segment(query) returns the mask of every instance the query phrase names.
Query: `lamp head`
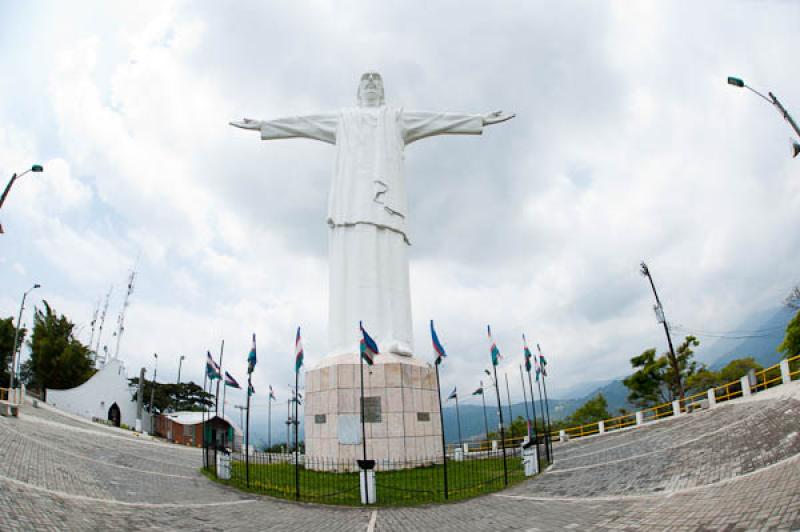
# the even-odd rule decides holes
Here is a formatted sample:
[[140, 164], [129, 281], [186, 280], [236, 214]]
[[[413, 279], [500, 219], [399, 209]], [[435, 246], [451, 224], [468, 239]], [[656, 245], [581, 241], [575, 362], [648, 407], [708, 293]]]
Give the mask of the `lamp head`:
[[728, 77], [727, 80], [728, 84], [733, 86], [740, 87], [740, 88], [745, 86], [745, 85], [742, 79], [734, 77]]
[[43, 172], [43, 166], [41, 165], [35, 164], [31, 167], [31, 171], [34, 172]]
[[649, 269], [645, 262], [643, 260], [640, 264], [640, 273], [644, 276], [649, 276]]
[[38, 284], [34, 284], [33, 288], [36, 289], [36, 288], [40, 288], [41, 286], [41, 285], [37, 283]]
[[792, 141], [792, 157], [795, 158], [800, 154], [800, 143], [796, 142], [797, 141]]

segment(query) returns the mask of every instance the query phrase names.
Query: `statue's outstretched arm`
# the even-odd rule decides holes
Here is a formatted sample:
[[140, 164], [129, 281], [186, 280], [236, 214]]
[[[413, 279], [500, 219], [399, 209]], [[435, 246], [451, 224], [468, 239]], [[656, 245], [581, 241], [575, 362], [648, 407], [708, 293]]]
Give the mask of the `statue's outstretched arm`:
[[260, 130], [262, 122], [261, 121], [247, 118], [244, 118], [240, 121], [232, 121], [228, 123], [231, 125], [243, 129]]
[[511, 119], [515, 117], [514, 113], [509, 114], [502, 111], [494, 111], [496, 112], [489, 113], [483, 116], [483, 125], [491, 125], [501, 123]]
[[243, 129], [259, 130], [262, 140], [301, 138], [306, 138], [335, 144], [338, 119], [337, 113], [323, 113], [303, 116], [292, 116], [270, 120], [256, 120], [245, 118], [240, 121], [233, 121], [229, 124]]

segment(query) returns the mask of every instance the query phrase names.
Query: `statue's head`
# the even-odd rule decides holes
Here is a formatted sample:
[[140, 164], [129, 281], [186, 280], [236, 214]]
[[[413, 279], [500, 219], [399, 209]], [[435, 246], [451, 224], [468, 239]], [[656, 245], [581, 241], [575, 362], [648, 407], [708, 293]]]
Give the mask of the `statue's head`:
[[376, 107], [384, 104], [384, 90], [382, 78], [380, 74], [376, 72], [366, 72], [361, 77], [357, 94], [358, 106]]

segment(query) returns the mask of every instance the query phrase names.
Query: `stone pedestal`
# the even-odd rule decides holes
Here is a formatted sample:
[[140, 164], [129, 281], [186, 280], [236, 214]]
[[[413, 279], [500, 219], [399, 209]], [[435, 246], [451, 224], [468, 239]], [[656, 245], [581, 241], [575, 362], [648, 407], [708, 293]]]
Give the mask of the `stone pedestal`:
[[[376, 355], [374, 366], [364, 365], [364, 393], [367, 417], [365, 427], [368, 459], [377, 460], [379, 468], [401, 468], [428, 463], [441, 458], [441, 428], [436, 385], [435, 370], [431, 365], [413, 357], [384, 353]], [[342, 468], [362, 457], [360, 410], [360, 367], [358, 354], [347, 354], [327, 358], [306, 373], [305, 390], [305, 435], [307, 463], [309, 467], [323, 469]]]

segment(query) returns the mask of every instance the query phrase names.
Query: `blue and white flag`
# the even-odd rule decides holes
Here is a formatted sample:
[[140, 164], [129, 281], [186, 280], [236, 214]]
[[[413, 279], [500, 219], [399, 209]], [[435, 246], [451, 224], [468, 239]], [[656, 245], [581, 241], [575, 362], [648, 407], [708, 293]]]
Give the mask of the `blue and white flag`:
[[225, 371], [224, 383], [226, 387], [227, 386], [238, 389], [242, 389], [241, 388], [239, 384], [232, 375], [231, 375], [226, 371]]
[[449, 400], [457, 398], [457, 389], [455, 386], [453, 390], [451, 393], [448, 397], [447, 399], [449, 402]]
[[256, 365], [257, 360], [256, 351], [256, 336], [253, 332], [252, 341], [252, 346], [250, 351], [248, 355], [248, 373], [252, 373]]

